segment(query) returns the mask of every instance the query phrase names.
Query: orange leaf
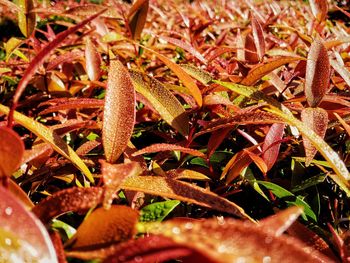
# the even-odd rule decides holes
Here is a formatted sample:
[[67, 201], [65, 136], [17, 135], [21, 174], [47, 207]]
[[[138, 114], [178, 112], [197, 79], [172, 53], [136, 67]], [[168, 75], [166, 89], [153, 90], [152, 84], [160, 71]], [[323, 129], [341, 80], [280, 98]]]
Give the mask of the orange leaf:
[[122, 184], [122, 188], [128, 190], [139, 191], [150, 194], [178, 200], [195, 204], [220, 211], [253, 221], [244, 211], [243, 209], [234, 203], [223, 198], [214, 193], [200, 187], [168, 178], [161, 176], [134, 176], [126, 179]]
[[101, 207], [93, 211], [82, 223], [78, 228], [76, 233], [69, 242], [72, 246], [72, 250], [93, 250], [97, 248], [106, 247], [112, 244], [128, 240], [136, 233], [136, 225], [139, 216], [138, 212], [126, 206], [114, 205], [107, 210]]
[[149, 0], [137, 0], [133, 5], [129, 11], [128, 17], [128, 21], [132, 36], [133, 39], [139, 39], [144, 26], [146, 21], [148, 10], [149, 4]]
[[258, 81], [264, 76], [283, 65], [286, 64], [303, 59], [304, 58], [291, 56], [292, 57], [280, 57], [273, 59], [270, 60], [263, 64], [259, 64], [251, 69], [246, 77], [242, 80], [240, 84], [249, 86], [254, 84]]
[[104, 199], [103, 204], [105, 209], [109, 209], [109, 208], [112, 203], [115, 194], [117, 193], [121, 186], [122, 182], [126, 180], [127, 177], [139, 175], [142, 171], [141, 167], [137, 162], [133, 162], [122, 164], [110, 164], [102, 160], [101, 161], [101, 171], [103, 180], [106, 187], [104, 195]]
[[144, 148], [132, 154], [134, 156], [142, 155], [142, 154], [158, 152], [163, 151], [178, 151], [182, 152], [187, 153], [194, 156], [203, 157], [205, 156], [205, 154], [199, 151], [193, 149], [187, 148], [180, 146], [172, 144], [158, 143], [159, 144], [154, 144], [150, 146]]
[[252, 33], [246, 34], [244, 46], [245, 51], [244, 56], [245, 54], [245, 60], [248, 62], [253, 64], [259, 62], [259, 58], [257, 54], [257, 50], [254, 39], [251, 34]]
[[0, 186], [0, 194], [1, 198], [0, 207], [0, 253], [2, 262], [51, 262], [56, 263], [57, 261], [55, 251], [48, 234], [43, 224], [30, 212], [26, 210], [22, 204], [17, 201], [17, 198], [4, 188]]
[[309, 2], [312, 12], [313, 16], [319, 21], [321, 22], [325, 20], [327, 16], [328, 10], [328, 5], [327, 0], [309, 0]]
[[89, 37], [88, 36], [86, 40], [85, 53], [86, 68], [87, 74], [88, 76], [91, 81], [95, 81], [98, 80], [101, 74], [101, 68], [100, 70], [101, 62], [101, 57], [95, 46]]
[[307, 60], [305, 82], [305, 95], [308, 103], [310, 107], [317, 107], [323, 98], [327, 90], [329, 85], [330, 69], [330, 63], [326, 48], [321, 41], [321, 40], [317, 39], [311, 44]]
[[127, 144], [132, 134], [136, 116], [135, 105], [135, 92], [133, 84], [128, 71], [119, 60], [116, 60], [111, 61], [108, 77], [107, 89], [105, 97], [102, 137], [103, 139], [103, 145], [107, 162], [115, 163], [127, 146]]
[[[301, 119], [304, 124], [311, 129], [318, 135], [323, 139], [326, 133], [328, 122], [328, 114], [324, 109], [320, 108], [306, 108], [302, 110], [301, 115]], [[316, 147], [306, 138], [303, 135], [303, 143], [304, 145], [306, 158], [305, 165], [308, 166], [311, 162], [315, 155], [316, 155], [317, 151]]]
[[11, 129], [4, 127], [0, 127], [0, 178], [5, 176], [9, 176], [18, 169], [22, 161], [22, 157], [24, 153], [24, 145], [21, 139], [18, 134]]

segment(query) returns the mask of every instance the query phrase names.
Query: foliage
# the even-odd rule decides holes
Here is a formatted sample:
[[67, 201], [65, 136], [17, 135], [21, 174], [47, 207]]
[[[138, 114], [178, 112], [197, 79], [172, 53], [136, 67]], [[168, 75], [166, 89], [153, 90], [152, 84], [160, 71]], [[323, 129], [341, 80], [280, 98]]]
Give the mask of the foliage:
[[173, 260], [184, 262], [323, 262], [348, 261], [350, 257], [348, 242], [350, 185], [349, 162], [350, 129], [349, 122], [350, 49], [349, 12], [332, 1], [240, 1], [178, 1], [135, 0], [131, 5], [125, 1], [64, 1], [0, 0], [0, 30], [11, 22], [17, 29], [0, 36], [0, 261], [53, 262], [139, 262], [165, 262]]

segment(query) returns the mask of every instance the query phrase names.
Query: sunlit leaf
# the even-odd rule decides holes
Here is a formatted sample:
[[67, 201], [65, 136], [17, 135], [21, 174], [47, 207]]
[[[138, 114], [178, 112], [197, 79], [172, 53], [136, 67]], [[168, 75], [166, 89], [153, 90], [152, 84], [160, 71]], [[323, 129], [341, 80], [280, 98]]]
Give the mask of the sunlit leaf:
[[[42, 65], [45, 60], [55, 48], [61, 44], [70, 34], [74, 33], [105, 11], [105, 9], [100, 12], [86, 19], [74, 26], [64, 31], [57, 35], [55, 39], [49, 42], [32, 60], [23, 74], [23, 76], [17, 87], [16, 91], [13, 98], [13, 105], [11, 109], [15, 109], [20, 98], [27, 85], [32, 78], [38, 68]], [[9, 117], [9, 122], [13, 121], [12, 120], [12, 111]]]
[[140, 212], [140, 221], [146, 222], [151, 221], [163, 221], [165, 217], [173, 211], [180, 203], [180, 201], [176, 200], [167, 200], [169, 201], [160, 202], [156, 202], [148, 205], [142, 208]]
[[71, 249], [76, 250], [92, 250], [97, 248], [106, 247], [114, 243], [118, 243], [130, 239], [136, 232], [136, 224], [138, 220], [139, 214], [138, 212], [126, 206], [117, 205], [113, 205], [107, 210], [101, 207], [93, 211], [82, 223], [78, 228], [76, 233], [69, 242], [71, 245]]
[[262, 157], [265, 162], [267, 165], [268, 170], [270, 170], [275, 163], [279, 154], [280, 147], [281, 143], [277, 143], [282, 139], [285, 126], [285, 124], [281, 124], [277, 123], [271, 126], [268, 133], [266, 135], [264, 140]]
[[254, 39], [251, 33], [246, 35], [244, 44], [244, 48], [245, 54], [244, 52], [244, 57], [247, 62], [252, 64], [255, 63], [259, 62], [259, 58], [257, 52], [257, 47], [256, 47]]
[[310, 107], [316, 107], [320, 103], [324, 96], [327, 90], [329, 85], [330, 69], [330, 63], [326, 48], [323, 43], [319, 39], [315, 39], [313, 43], [311, 44], [307, 59], [306, 73], [305, 80], [305, 95], [308, 103]]
[[31, 35], [35, 28], [36, 24], [36, 14], [33, 12], [31, 12], [34, 7], [34, 1], [32, 0], [18, 0], [18, 5], [20, 9], [18, 13], [18, 25], [22, 33], [25, 37], [29, 37]]
[[101, 68], [100, 70], [101, 64], [101, 57], [95, 46], [92, 42], [90, 38], [88, 37], [87, 39], [86, 37], [85, 54], [86, 68], [87, 74], [90, 80], [93, 81], [98, 80], [101, 74]]
[[57, 216], [71, 211], [75, 212], [86, 211], [91, 208], [101, 203], [103, 199], [103, 188], [99, 187], [81, 188], [76, 187], [60, 191], [48, 197], [43, 200], [32, 209], [33, 212], [42, 222], [47, 223], [52, 219]]
[[[319, 136], [323, 139], [326, 133], [328, 122], [328, 114], [324, 109], [320, 108], [306, 108], [302, 110], [301, 115], [301, 119], [304, 124], [311, 129]], [[306, 166], [309, 166], [317, 151], [316, 147], [311, 143], [309, 139], [303, 137], [303, 143], [305, 151], [306, 158], [305, 163]]]
[[125, 182], [122, 183], [122, 188], [128, 190], [139, 191], [150, 194], [174, 199], [195, 204], [235, 215], [239, 217], [252, 220], [244, 211], [243, 209], [234, 203], [229, 201], [226, 199], [219, 196], [214, 193], [194, 185], [159, 176], [136, 176], [127, 178]]
[[321, 22], [325, 20], [327, 16], [328, 10], [328, 5], [327, 0], [309, 0], [309, 2], [313, 16], [319, 21]]
[[9, 176], [18, 169], [21, 164], [24, 151], [24, 145], [21, 139], [18, 134], [11, 129], [4, 127], [0, 127], [0, 178], [7, 176]]
[[147, 76], [144, 76], [140, 73], [133, 71], [130, 74], [130, 75], [135, 86], [136, 91], [140, 93], [148, 99], [152, 105], [158, 112], [165, 121], [184, 136], [187, 136], [189, 131], [189, 120], [188, 116], [180, 103], [175, 96], [158, 81], [154, 79]]
[[132, 38], [135, 39], [139, 39], [144, 26], [146, 21], [148, 10], [149, 4], [149, 0], [137, 0], [129, 10], [128, 19], [129, 26], [132, 34]]
[[47, 104], [50, 105], [49, 107], [39, 113], [40, 115], [44, 115], [49, 113], [56, 112], [62, 110], [78, 109], [83, 108], [94, 108], [103, 107], [104, 105], [104, 101], [99, 99], [87, 98], [64, 98], [60, 99], [55, 99], [50, 101], [44, 102], [46, 103], [39, 106], [43, 106]]
[[[32, 213], [26, 210], [22, 204], [17, 201], [15, 196], [2, 187], [0, 187], [0, 194], [1, 198], [0, 207], [0, 250], [1, 260], [4, 262], [57, 262], [56, 255], [49, 236], [44, 226]], [[15, 257], [16, 261], [12, 261]]]
[[317, 251], [309, 247], [305, 248], [305, 245], [296, 239], [284, 235], [277, 237], [273, 234], [256, 225], [247, 223], [243, 224], [239, 221], [228, 218], [220, 220], [214, 219], [199, 221], [178, 222], [177, 220], [158, 223], [150, 223], [145, 226], [145, 230], [149, 233], [162, 235], [171, 238], [176, 242], [194, 249], [208, 257], [210, 262], [238, 262], [243, 259], [247, 262], [263, 262], [267, 259], [272, 262], [333, 262]]
[[193, 65], [187, 64], [182, 64], [181, 67], [184, 70], [191, 76], [199, 81], [204, 84], [206, 84], [210, 83], [213, 79], [213, 77], [208, 73], [204, 71]]
[[208, 181], [212, 180], [207, 176], [202, 173], [193, 170], [187, 169], [177, 168], [179, 169], [170, 170], [166, 172], [166, 176], [167, 176], [173, 179], [181, 180], [185, 179], [189, 180]]
[[142, 171], [141, 167], [137, 162], [133, 162], [122, 164], [110, 164], [102, 160], [101, 163], [101, 172], [105, 187], [106, 186], [104, 194], [104, 198], [103, 205], [106, 210], [111, 206], [113, 199], [118, 190], [120, 190], [121, 185], [127, 178], [131, 176], [135, 176], [139, 175]]
[[252, 85], [256, 83], [258, 81], [264, 76], [283, 65], [296, 61], [304, 59], [300, 57], [290, 56], [292, 57], [280, 57], [269, 60], [262, 64], [258, 64], [250, 70], [248, 74], [240, 83], [240, 84], [245, 85]]
[[161, 60], [166, 66], [170, 68], [183, 83], [188, 89], [190, 93], [191, 93], [200, 108], [202, 105], [202, 95], [200, 90], [194, 81], [190, 76], [182, 67], [177, 64], [173, 62], [165, 56], [153, 50], [142, 45], [138, 45], [140, 46], [146, 50], [152, 53], [157, 56], [157, 58]]
[[251, 17], [252, 31], [254, 41], [257, 51], [258, 56], [260, 61], [262, 60], [264, 55], [265, 55], [265, 41], [264, 36], [263, 29], [261, 25], [254, 15], [252, 13]]
[[115, 163], [127, 146], [128, 141], [131, 137], [135, 121], [136, 114], [135, 107], [135, 92], [133, 84], [128, 71], [119, 60], [112, 60], [110, 66], [108, 77], [107, 89], [105, 99], [102, 136], [104, 150], [105, 152], [106, 160], [111, 163]]
[[262, 181], [258, 181], [259, 184], [265, 187], [273, 193], [277, 197], [283, 200], [285, 199], [285, 202], [289, 205], [293, 205], [303, 207], [304, 211], [304, 214], [315, 221], [317, 221], [317, 217], [311, 208], [307, 203], [297, 196], [296, 196], [292, 193], [278, 185], [270, 182]]
[[[40, 123], [33, 120], [20, 113], [15, 111], [13, 116], [15, 121], [19, 124], [23, 126], [35, 134], [44, 141], [48, 143], [52, 146], [54, 150], [68, 159], [79, 169], [84, 173], [91, 182], [94, 182], [94, 178], [93, 178], [91, 173], [85, 164], [69, 145], [68, 146], [58, 134]], [[10, 110], [9, 108], [5, 106], [0, 104], [0, 112], [7, 115], [9, 114]]]
[[164, 151], [178, 151], [189, 154], [194, 156], [203, 157], [205, 156], [205, 154], [197, 150], [192, 149], [176, 145], [172, 144], [158, 143], [159, 144], [154, 144], [137, 151], [138, 152], [133, 153], [133, 156], [137, 156], [139, 155], [157, 152]]

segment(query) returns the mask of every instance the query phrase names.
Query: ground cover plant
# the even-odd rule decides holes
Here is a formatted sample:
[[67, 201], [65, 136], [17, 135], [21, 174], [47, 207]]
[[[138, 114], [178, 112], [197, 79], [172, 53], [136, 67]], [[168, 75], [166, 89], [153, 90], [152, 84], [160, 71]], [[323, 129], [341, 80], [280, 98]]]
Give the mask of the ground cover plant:
[[349, 90], [350, 84], [349, 28], [350, 14], [345, 2], [327, 1], [203, 1], [96, 1], [0, 0], [0, 197], [0, 262], [342, 262], [349, 262], [349, 208], [350, 184], [349, 164], [350, 140]]

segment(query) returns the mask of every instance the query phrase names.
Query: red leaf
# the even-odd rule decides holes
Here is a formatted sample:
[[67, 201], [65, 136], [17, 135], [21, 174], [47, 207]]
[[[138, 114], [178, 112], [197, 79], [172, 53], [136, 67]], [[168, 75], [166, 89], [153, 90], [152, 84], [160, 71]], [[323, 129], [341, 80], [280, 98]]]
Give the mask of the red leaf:
[[210, 157], [215, 151], [223, 141], [232, 129], [231, 127], [220, 130], [214, 131], [211, 135], [208, 142], [207, 151], [207, 157], [210, 158]]
[[105, 97], [102, 137], [103, 139], [103, 145], [107, 162], [111, 163], [115, 163], [127, 146], [132, 134], [136, 116], [135, 103], [135, 90], [131, 79], [128, 70], [123, 66], [121, 62], [117, 60], [111, 61], [108, 77], [107, 89]]
[[21, 139], [18, 134], [11, 129], [4, 127], [0, 127], [0, 178], [7, 176], [9, 176], [18, 169], [22, 161], [22, 157], [24, 153], [24, 145]]
[[13, 116], [13, 112], [16, 107], [21, 95], [29, 82], [32, 78], [38, 68], [42, 65], [44, 61], [56, 47], [58, 47], [69, 35], [74, 33], [91, 21], [97, 17], [105, 11], [105, 9], [100, 12], [86, 19], [74, 26], [64, 31], [57, 35], [55, 39], [50, 42], [38, 53], [36, 57], [34, 57], [23, 74], [23, 76], [17, 87], [15, 94], [13, 98], [13, 105], [10, 112], [8, 120], [9, 123], [12, 124]]
[[252, 13], [251, 17], [252, 29], [254, 43], [257, 50], [257, 54], [259, 58], [260, 62], [262, 60], [264, 55], [265, 55], [265, 41], [264, 36], [263, 29], [261, 25]]
[[305, 82], [305, 86], [304, 90], [307, 101], [310, 107], [317, 107], [323, 98], [327, 90], [329, 85], [330, 69], [330, 63], [326, 48], [321, 41], [321, 40], [317, 39], [311, 44], [307, 60]]
[[205, 156], [205, 154], [199, 151], [193, 149], [187, 148], [180, 146], [172, 144], [158, 143], [160, 144], [154, 144], [150, 146], [144, 148], [132, 154], [134, 156], [136, 156], [148, 153], [153, 153], [163, 151], [178, 151], [182, 152], [187, 153], [194, 156], [203, 157]]
[[245, 50], [245, 60], [250, 63], [255, 63], [259, 62], [259, 58], [257, 54], [257, 50], [254, 39], [253, 38], [251, 34], [247, 34], [245, 40], [244, 46]]
[[281, 143], [274, 143], [281, 140], [282, 139], [285, 126], [285, 124], [277, 123], [271, 126], [264, 140], [262, 157], [266, 164], [269, 171], [272, 168], [276, 161], [279, 154], [280, 147]]
[[[328, 114], [324, 109], [320, 108], [306, 108], [302, 110], [301, 115], [301, 119], [303, 123], [304, 123], [318, 135], [323, 139], [326, 133], [328, 122]], [[307, 166], [310, 164], [317, 152], [316, 148], [307, 138], [303, 137], [303, 142], [305, 150], [306, 159], [305, 164]]]
[[1, 199], [0, 206], [0, 235], [1, 244], [0, 249], [1, 261], [6, 262], [14, 262], [13, 257], [18, 262], [57, 262], [54, 248], [44, 226], [41, 223], [33, 214], [25, 209], [10, 192], [0, 186], [0, 195]]
[[103, 188], [99, 187], [83, 188], [76, 188], [72, 188], [60, 191], [50, 196], [43, 200], [33, 208], [33, 212], [42, 222], [47, 223], [53, 218], [61, 214], [71, 211], [75, 212], [80, 211], [85, 211], [101, 203], [103, 199]]
[[310, 5], [312, 12], [312, 13], [317, 20], [321, 22], [325, 20], [327, 16], [328, 10], [328, 5], [327, 0], [309, 0]]
[[85, 108], [96, 108], [105, 106], [103, 100], [90, 98], [63, 98], [59, 99], [56, 99], [50, 100], [40, 104], [39, 106], [43, 106], [47, 104], [55, 104], [40, 112], [39, 115], [44, 115], [52, 112], [56, 112], [62, 110], [76, 109]]

